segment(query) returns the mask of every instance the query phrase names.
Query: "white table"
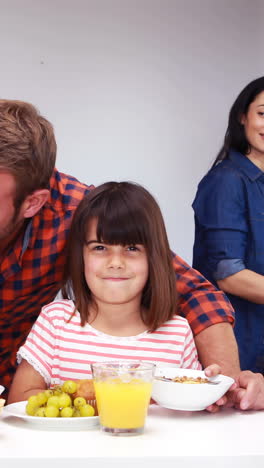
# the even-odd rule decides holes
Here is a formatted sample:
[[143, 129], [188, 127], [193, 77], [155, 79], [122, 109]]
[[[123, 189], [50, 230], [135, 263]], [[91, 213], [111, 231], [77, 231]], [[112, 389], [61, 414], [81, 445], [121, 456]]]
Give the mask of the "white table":
[[115, 437], [102, 433], [99, 429], [76, 431], [63, 431], [39, 429], [13, 417], [1, 417], [0, 422], [0, 468], [7, 468], [112, 468], [240, 468], [264, 468], [264, 439], [263, 435], [264, 421], [264, 411], [256, 412], [242, 412], [228, 408], [216, 414], [210, 414], [206, 412], [184, 412], [168, 410], [152, 405], [149, 411], [144, 435], [129, 437]]

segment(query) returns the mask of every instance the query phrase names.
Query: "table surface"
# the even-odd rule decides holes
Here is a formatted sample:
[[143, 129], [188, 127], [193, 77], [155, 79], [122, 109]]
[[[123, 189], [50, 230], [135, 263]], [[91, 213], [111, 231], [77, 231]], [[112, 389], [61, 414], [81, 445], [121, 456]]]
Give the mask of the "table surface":
[[63, 468], [110, 468], [114, 467], [139, 468], [154, 468], [158, 467], [167, 468], [175, 467], [192, 468], [213, 468], [264, 468], [264, 448], [263, 433], [264, 411], [254, 412], [244, 412], [232, 409], [227, 409], [215, 414], [211, 414], [205, 411], [197, 412], [184, 412], [169, 410], [153, 405], [149, 409], [144, 435], [129, 437], [114, 437], [101, 432], [99, 428], [73, 431], [40, 428], [25, 421], [11, 416], [2, 415], [0, 419], [0, 466], [7, 468], [47, 468]]

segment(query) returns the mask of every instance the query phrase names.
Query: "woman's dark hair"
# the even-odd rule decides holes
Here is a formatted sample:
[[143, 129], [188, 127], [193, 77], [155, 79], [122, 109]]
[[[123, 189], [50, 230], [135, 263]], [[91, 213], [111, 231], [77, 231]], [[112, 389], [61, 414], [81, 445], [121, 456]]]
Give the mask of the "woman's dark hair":
[[148, 191], [141, 186], [131, 182], [108, 182], [91, 191], [80, 203], [73, 218], [67, 248], [68, 249], [64, 277], [64, 285], [62, 289], [63, 297], [75, 301], [75, 309], [80, 312], [82, 326], [87, 323], [89, 315], [89, 307], [92, 303], [92, 296], [85, 279], [83, 255], [83, 249], [87, 241], [87, 237], [90, 221], [97, 219], [97, 241], [113, 245], [129, 245], [142, 244], [146, 247], [149, 269], [149, 277], [142, 295], [142, 305], [145, 310], [142, 319], [150, 331], [154, 331], [167, 320], [171, 319], [176, 312], [177, 302], [176, 281], [172, 263], [172, 254], [170, 250], [163, 218], [158, 204]]
[[242, 116], [247, 114], [250, 105], [260, 93], [264, 91], [264, 77], [261, 77], [251, 82], [241, 91], [230, 110], [227, 130], [225, 136], [224, 143], [215, 160], [213, 166], [214, 166], [220, 161], [229, 157], [229, 152], [231, 148], [245, 155], [250, 152], [250, 145], [246, 138], [243, 124], [241, 124], [241, 120]]

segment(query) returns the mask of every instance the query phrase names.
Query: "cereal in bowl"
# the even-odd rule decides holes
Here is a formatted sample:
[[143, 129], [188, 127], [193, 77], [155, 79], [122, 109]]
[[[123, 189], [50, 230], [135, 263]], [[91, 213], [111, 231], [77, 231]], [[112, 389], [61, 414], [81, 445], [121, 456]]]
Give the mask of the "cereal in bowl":
[[182, 383], [187, 384], [198, 384], [209, 383], [209, 381], [207, 378], [197, 377], [198, 378], [184, 376], [180, 377], [179, 376], [171, 379], [174, 382]]

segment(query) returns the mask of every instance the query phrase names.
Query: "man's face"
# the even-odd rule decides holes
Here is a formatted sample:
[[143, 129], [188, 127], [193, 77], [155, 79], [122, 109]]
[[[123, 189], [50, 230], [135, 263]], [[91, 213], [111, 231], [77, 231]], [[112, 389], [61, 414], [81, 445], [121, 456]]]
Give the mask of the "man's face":
[[16, 183], [13, 175], [8, 172], [0, 171], [0, 249], [1, 247], [1, 243], [6, 242], [10, 239], [12, 239], [22, 226], [24, 221], [24, 217], [22, 212], [22, 208], [17, 212], [14, 206], [14, 202], [15, 190]]

